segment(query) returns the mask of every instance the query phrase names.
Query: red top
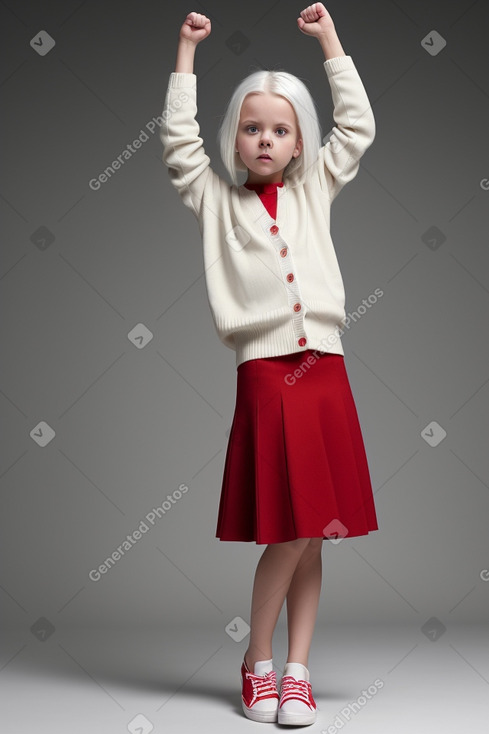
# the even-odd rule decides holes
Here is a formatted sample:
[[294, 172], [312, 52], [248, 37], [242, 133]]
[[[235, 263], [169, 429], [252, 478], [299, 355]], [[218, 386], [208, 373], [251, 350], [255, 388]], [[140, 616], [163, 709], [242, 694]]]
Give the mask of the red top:
[[283, 187], [283, 182], [278, 182], [276, 183], [244, 184], [246, 188], [257, 191], [260, 199], [273, 219], [276, 219], [277, 193], [277, 186]]

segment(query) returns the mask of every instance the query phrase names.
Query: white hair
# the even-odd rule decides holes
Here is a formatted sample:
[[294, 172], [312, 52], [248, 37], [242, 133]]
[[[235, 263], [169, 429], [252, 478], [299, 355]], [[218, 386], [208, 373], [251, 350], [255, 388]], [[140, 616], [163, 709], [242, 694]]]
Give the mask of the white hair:
[[234, 184], [238, 184], [237, 170], [247, 170], [236, 151], [236, 140], [242, 104], [247, 94], [269, 92], [283, 97], [290, 102], [295, 112], [303, 145], [300, 155], [290, 161], [284, 170], [283, 179], [289, 179], [290, 185], [296, 185], [303, 181], [311, 167], [317, 159], [321, 143], [321, 129], [314, 101], [306, 85], [297, 77], [285, 71], [260, 70], [250, 74], [239, 83], [230, 99], [218, 132], [217, 138], [222, 160]]

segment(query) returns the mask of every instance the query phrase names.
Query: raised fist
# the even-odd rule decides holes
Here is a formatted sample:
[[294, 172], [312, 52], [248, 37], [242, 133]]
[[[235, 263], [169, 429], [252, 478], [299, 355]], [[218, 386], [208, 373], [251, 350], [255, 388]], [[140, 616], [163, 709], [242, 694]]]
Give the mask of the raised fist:
[[322, 3], [318, 2], [306, 7], [301, 11], [300, 16], [297, 20], [298, 25], [300, 30], [307, 35], [314, 36], [318, 36], [335, 27], [333, 21], [330, 15]]
[[194, 12], [190, 12], [187, 16], [180, 30], [179, 38], [190, 42], [196, 44], [205, 39], [211, 33], [211, 22], [205, 15]]

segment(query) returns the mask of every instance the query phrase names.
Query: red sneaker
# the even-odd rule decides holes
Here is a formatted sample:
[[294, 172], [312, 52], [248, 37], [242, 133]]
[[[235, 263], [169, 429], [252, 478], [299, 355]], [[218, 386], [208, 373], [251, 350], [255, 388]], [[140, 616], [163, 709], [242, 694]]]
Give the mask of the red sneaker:
[[280, 689], [280, 696], [278, 712], [278, 723], [290, 725], [308, 725], [314, 723], [316, 719], [316, 704], [313, 697], [311, 685], [309, 681], [309, 671], [304, 665], [297, 663], [286, 663], [284, 670], [284, 675], [281, 680]]
[[276, 674], [272, 667], [272, 660], [266, 661], [258, 661], [254, 667], [256, 673], [251, 673], [244, 659], [241, 668], [242, 698], [242, 707], [245, 714], [248, 718], [258, 722], [276, 722], [279, 699], [279, 695], [276, 682]]

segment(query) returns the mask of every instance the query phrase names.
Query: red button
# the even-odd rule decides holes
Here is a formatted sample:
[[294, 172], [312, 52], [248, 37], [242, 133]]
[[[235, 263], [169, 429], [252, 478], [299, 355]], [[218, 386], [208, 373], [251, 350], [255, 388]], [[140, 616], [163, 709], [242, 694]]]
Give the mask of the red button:
[[278, 233], [279, 229], [277, 225], [272, 225], [270, 228], [270, 232], [272, 235], [276, 235]]
[[283, 247], [282, 249], [281, 247], [280, 253], [281, 257], [286, 257], [287, 255], [287, 247]]
[[288, 273], [290, 274], [287, 274], [286, 278], [288, 282], [292, 282], [294, 280], [294, 276], [293, 273]]
[[306, 338], [302, 337], [298, 340], [298, 345], [302, 347], [303, 345], [304, 347], [307, 341]]
[[301, 310], [301, 304], [299, 303], [295, 303], [293, 309], [294, 307], [294, 311], [297, 312]]

